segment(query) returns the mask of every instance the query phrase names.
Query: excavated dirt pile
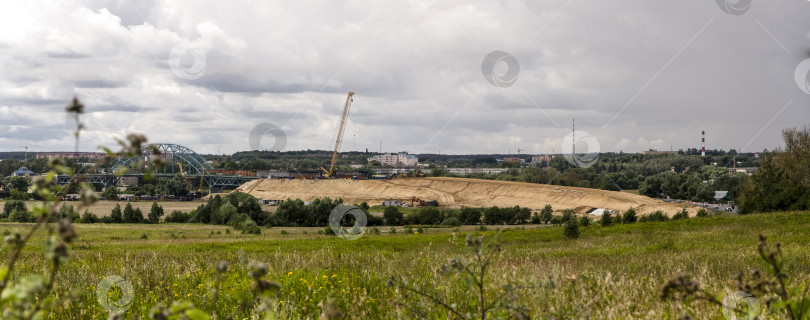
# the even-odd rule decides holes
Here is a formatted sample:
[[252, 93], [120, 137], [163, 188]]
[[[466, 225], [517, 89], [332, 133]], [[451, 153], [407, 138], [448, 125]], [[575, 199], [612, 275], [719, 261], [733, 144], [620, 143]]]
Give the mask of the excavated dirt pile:
[[[558, 212], [565, 209], [572, 209], [581, 214], [592, 208], [602, 208], [617, 211], [623, 211], [631, 207], [635, 208], [638, 215], [647, 214], [660, 209], [670, 216], [682, 209], [684, 205], [670, 203], [631, 193], [517, 182], [459, 178], [435, 177], [437, 178], [413, 178], [386, 180], [350, 180], [346, 179], [320, 180], [261, 179], [245, 183], [238, 189], [261, 199], [283, 200], [288, 198], [309, 201], [320, 197], [341, 198], [348, 203], [359, 203], [364, 201], [371, 205], [376, 205], [387, 200], [397, 200], [404, 201], [414, 196], [424, 200], [437, 200], [442, 207], [458, 208], [463, 206], [476, 207], [488, 207], [492, 206], [509, 207], [517, 205], [539, 211], [548, 203]], [[697, 208], [689, 206], [690, 216], [694, 216]]]

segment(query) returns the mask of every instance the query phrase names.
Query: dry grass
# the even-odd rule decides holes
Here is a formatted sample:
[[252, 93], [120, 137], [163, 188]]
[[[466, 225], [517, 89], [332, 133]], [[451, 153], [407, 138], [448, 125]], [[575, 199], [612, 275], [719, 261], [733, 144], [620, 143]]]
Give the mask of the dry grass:
[[[198, 200], [196, 201], [160, 201], [157, 203], [163, 207], [165, 214], [168, 214], [175, 210], [179, 210], [187, 213], [204, 202]], [[95, 203], [88, 208], [90, 212], [95, 214], [99, 217], [108, 216], [114, 207], [119, 204], [123, 210], [127, 203], [126, 201], [112, 201], [102, 200]], [[145, 217], [149, 212], [153, 202], [151, 201], [135, 201], [130, 202], [134, 208], [140, 208]], [[26, 205], [30, 208], [37, 202], [35, 201], [26, 201]], [[4, 202], [0, 202], [0, 207], [4, 206]], [[68, 205], [71, 205], [71, 202], [64, 202]], [[75, 206], [79, 206], [77, 202]]]

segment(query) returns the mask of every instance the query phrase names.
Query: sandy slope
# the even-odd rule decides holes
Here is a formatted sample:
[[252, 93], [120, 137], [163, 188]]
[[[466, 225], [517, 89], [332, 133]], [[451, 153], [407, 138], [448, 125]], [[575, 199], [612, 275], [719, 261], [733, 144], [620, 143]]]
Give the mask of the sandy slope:
[[[366, 201], [371, 205], [380, 204], [382, 200], [405, 199], [415, 196], [425, 200], [438, 200], [441, 206], [454, 207], [468, 206], [475, 207], [500, 206], [500, 207], [517, 205], [539, 211], [546, 204], [551, 204], [555, 211], [566, 209], [574, 209], [580, 214], [591, 208], [603, 208], [623, 211], [630, 207], [635, 208], [639, 214], [645, 214], [661, 209], [670, 216], [682, 208], [683, 204], [672, 204], [639, 195], [622, 192], [515, 182], [474, 179], [441, 177], [439, 178], [416, 178], [385, 180], [289, 180], [281, 179], [249, 181], [238, 188], [261, 199], [278, 199], [297, 198], [307, 201], [320, 197], [343, 198], [345, 202], [354, 203]], [[689, 207], [690, 215], [694, 215], [697, 208]]]

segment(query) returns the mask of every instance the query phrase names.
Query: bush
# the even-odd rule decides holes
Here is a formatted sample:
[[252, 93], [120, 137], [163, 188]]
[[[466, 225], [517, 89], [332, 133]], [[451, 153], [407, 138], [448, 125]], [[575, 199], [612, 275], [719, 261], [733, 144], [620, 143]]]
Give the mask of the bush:
[[182, 212], [178, 210], [174, 210], [165, 218], [165, 222], [168, 223], [186, 223], [191, 219], [191, 215], [187, 213]]
[[395, 227], [391, 227], [389, 233], [393, 235], [394, 234], [396, 234], [396, 229]]
[[579, 226], [576, 220], [572, 218], [566, 221], [564, 231], [564, 235], [565, 237], [570, 239], [574, 239], [578, 238], [580, 233], [579, 230]]
[[536, 213], [532, 216], [531, 223], [532, 224], [541, 224], [542, 222], [542, 221], [539, 214], [537, 213]]
[[591, 219], [587, 216], [580, 217], [579, 224], [584, 227], [588, 227], [591, 223]]
[[674, 215], [673, 214], [672, 220], [677, 220], [688, 219], [689, 217], [688, 212], [686, 208], [683, 208], [682, 210]]
[[708, 217], [708, 211], [703, 208], [701, 208], [699, 209], [698, 210], [696, 214], [696, 217]]
[[608, 227], [613, 225], [613, 220], [611, 212], [607, 211], [605, 211], [601, 217], [599, 221], [599, 224], [603, 227]]
[[563, 209], [561, 220], [562, 223], [565, 223], [571, 220], [575, 220], [575, 215], [573, 210], [571, 209], [565, 209], [564, 211]]
[[85, 211], [82, 215], [79, 221], [81, 223], [97, 223], [100, 221], [98, 217], [94, 214], [89, 212], [89, 210], [85, 210]]
[[256, 235], [261, 234], [261, 230], [259, 226], [256, 223], [256, 222], [250, 219], [245, 220], [241, 225], [242, 234], [254, 234]]
[[384, 209], [383, 216], [386, 224], [391, 225], [401, 225], [403, 221], [403, 215], [396, 206], [388, 206]]
[[381, 233], [381, 231], [376, 227], [371, 227], [368, 232], [369, 233], [373, 235], [380, 235]]
[[416, 232], [420, 234], [423, 234], [424, 232], [424, 228], [421, 226], [418, 227]]
[[250, 218], [245, 214], [243, 213], [235, 213], [226, 223], [226, 225], [240, 230], [239, 226], [244, 222]]
[[458, 218], [454, 217], [448, 217], [450, 218], [446, 218], [442, 223], [443, 226], [457, 227], [462, 225], [461, 221]]
[[550, 219], [550, 223], [554, 225], [562, 224], [562, 220], [560, 216], [554, 216]]
[[105, 217], [101, 217], [100, 220], [101, 223], [118, 223], [112, 218], [114, 217], [108, 216], [103, 216]]
[[626, 211], [625, 211], [622, 217], [622, 223], [634, 223], [638, 221], [637, 215], [634, 209], [630, 208]]
[[34, 220], [33, 216], [27, 211], [19, 210], [15, 210], [9, 215], [8, 220], [11, 222], [33, 222]]
[[669, 221], [669, 217], [666, 216], [661, 210], [657, 210], [651, 214], [643, 216], [638, 220], [641, 222], [658, 222]]

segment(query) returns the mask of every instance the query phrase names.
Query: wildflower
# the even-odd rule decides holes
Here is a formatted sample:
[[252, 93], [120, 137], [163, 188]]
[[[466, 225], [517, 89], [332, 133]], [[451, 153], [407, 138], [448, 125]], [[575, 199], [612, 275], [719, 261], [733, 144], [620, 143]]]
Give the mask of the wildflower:
[[293, 274], [292, 270], [291, 272], [288, 272], [287, 276], [291, 276]]

